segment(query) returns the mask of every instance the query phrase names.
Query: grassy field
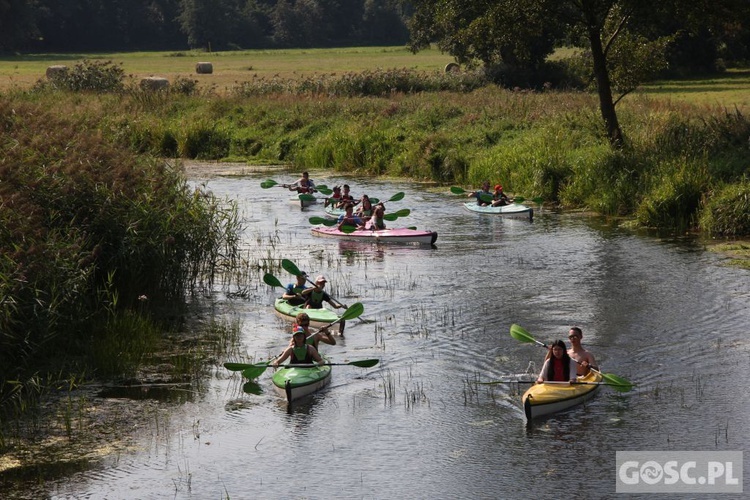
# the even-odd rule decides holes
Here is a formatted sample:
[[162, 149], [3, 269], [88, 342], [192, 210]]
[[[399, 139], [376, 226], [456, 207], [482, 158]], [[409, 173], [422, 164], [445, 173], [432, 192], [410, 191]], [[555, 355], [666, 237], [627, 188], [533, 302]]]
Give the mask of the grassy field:
[[[413, 55], [406, 47], [355, 47], [332, 49], [251, 50], [208, 53], [201, 51], [112, 53], [90, 54], [32, 54], [0, 57], [0, 91], [16, 88], [28, 88], [45, 75], [46, 67], [57, 64], [72, 65], [84, 59], [109, 60], [122, 64], [126, 74], [136, 82], [146, 76], [160, 76], [173, 80], [177, 77], [187, 77], [197, 80], [201, 86], [214, 87], [220, 94], [235, 83], [260, 78], [290, 78], [320, 74], [338, 74], [378, 69], [408, 69], [427, 72], [441, 71], [454, 58], [435, 49], [425, 50]], [[684, 80], [659, 81], [643, 86], [638, 92], [645, 95], [712, 107], [725, 107], [731, 110], [736, 106], [743, 113], [750, 113], [750, 70], [731, 70], [722, 75]], [[212, 75], [202, 75], [195, 72], [196, 62], [210, 61], [215, 69]]]
[[[201, 86], [214, 86], [220, 92], [236, 82], [248, 81], [254, 78], [289, 78], [319, 74], [338, 74], [377, 69], [409, 69], [428, 72], [441, 71], [453, 58], [436, 50], [427, 50], [414, 54], [404, 47], [364, 47], [356, 48], [322, 49], [257, 50], [217, 52], [211, 53], [194, 51], [85, 54], [37, 54], [0, 57], [0, 91], [15, 88], [27, 88], [44, 76], [47, 66], [60, 64], [71, 66], [83, 59], [110, 60], [121, 64], [126, 73], [136, 81], [148, 76], [158, 76], [168, 78], [171, 82], [176, 76], [189, 77], [199, 81]], [[196, 62], [212, 62], [214, 70], [213, 74], [203, 75], [195, 73]]]

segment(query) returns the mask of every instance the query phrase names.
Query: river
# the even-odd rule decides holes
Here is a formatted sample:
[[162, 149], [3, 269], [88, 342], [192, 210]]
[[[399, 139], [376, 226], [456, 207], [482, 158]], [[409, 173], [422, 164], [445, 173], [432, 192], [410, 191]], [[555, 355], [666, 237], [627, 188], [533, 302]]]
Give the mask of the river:
[[[160, 410], [150, 427], [136, 430], [138, 447], [44, 487], [50, 497], [126, 499], [283, 498], [614, 498], [617, 450], [747, 450], [750, 438], [748, 390], [723, 383], [743, 379], [748, 369], [750, 310], [750, 273], [723, 265], [727, 259], [708, 251], [692, 237], [662, 238], [634, 232], [599, 217], [537, 209], [533, 222], [470, 213], [461, 206], [462, 198], [423, 189], [420, 185], [337, 178], [318, 179], [329, 186], [349, 182], [355, 197], [364, 192], [383, 199], [403, 190], [404, 200], [387, 204], [388, 210], [412, 209], [404, 224], [439, 231], [435, 247], [379, 246], [346, 243], [311, 236], [308, 217], [323, 213], [315, 207], [302, 211], [287, 201], [289, 192], [276, 188], [260, 189], [261, 176], [197, 178], [216, 194], [237, 200], [247, 225], [242, 246], [249, 262], [267, 256], [290, 259], [311, 275], [326, 274], [332, 295], [344, 302], [361, 301], [366, 309], [360, 318], [349, 322], [343, 339], [321, 350], [334, 361], [380, 358], [375, 368], [334, 367], [331, 386], [291, 408], [272, 390], [269, 371], [258, 380], [259, 394], [244, 393], [242, 378], [217, 365], [200, 391], [187, 399], [157, 401]], [[508, 328], [516, 322], [541, 341], [565, 340], [569, 326], [581, 326], [584, 344], [595, 354], [604, 372], [616, 374], [638, 385], [624, 395], [604, 386], [590, 402], [527, 426], [516, 387], [511, 384], [475, 385], [476, 380], [488, 381], [542, 366], [543, 348], [511, 338]], [[288, 340], [286, 325], [270, 307], [279, 290], [255, 281], [242, 296], [215, 291], [212, 306], [242, 324], [238, 352], [261, 359], [280, 352]], [[286, 285], [292, 277], [281, 269], [278, 277]]]

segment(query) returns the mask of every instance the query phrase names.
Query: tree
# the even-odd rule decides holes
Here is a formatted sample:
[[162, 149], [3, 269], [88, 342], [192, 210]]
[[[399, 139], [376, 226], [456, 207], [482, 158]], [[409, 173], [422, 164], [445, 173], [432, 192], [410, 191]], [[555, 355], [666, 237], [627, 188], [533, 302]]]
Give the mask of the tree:
[[[660, 64], [660, 58], [653, 58], [655, 48], [665, 49], [669, 34], [652, 28], [655, 23], [678, 15], [697, 26], [701, 17], [719, 21], [715, 14], [706, 14], [709, 0], [698, 0], [694, 2], [633, 0], [413, 0], [415, 12], [410, 25], [414, 51], [433, 41], [460, 60], [480, 60], [486, 65], [500, 61], [527, 67], [540, 64], [553, 50], [555, 38], [566, 32], [568, 40], [585, 42], [599, 99], [599, 108], [610, 144], [618, 149], [624, 142], [615, 107], [619, 99], [613, 99], [613, 74], [619, 76], [624, 93], [631, 91]], [[743, 0], [710, 0], [710, 12], [724, 12], [731, 6], [741, 4]], [[652, 43], [648, 50], [636, 51], [648, 58], [636, 59], [637, 53], [629, 53], [629, 57], [623, 57], [628, 47], [644, 46]], [[620, 64], [619, 71], [612, 73], [615, 62]], [[623, 65], [631, 65], [630, 71]]]
[[24, 48], [30, 43], [31, 39], [36, 33], [36, 27], [32, 9], [27, 0], [0, 0], [0, 52], [16, 50]]

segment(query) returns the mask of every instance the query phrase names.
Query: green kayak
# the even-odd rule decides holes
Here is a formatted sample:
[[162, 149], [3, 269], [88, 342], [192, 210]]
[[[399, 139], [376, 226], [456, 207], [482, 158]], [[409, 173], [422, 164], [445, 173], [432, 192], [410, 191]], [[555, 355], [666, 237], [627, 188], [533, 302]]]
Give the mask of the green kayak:
[[[336, 321], [340, 318], [340, 315], [328, 309], [323, 308], [319, 309], [306, 309], [301, 306], [290, 305], [286, 299], [278, 298], [275, 302], [274, 306], [277, 313], [282, 317], [293, 322], [297, 315], [302, 312], [307, 313], [311, 321], [311, 326], [318, 328]], [[341, 321], [332, 327], [334, 329], [338, 328], [338, 332], [343, 333], [345, 326], [345, 321]]]
[[287, 364], [282, 368], [276, 371], [272, 378], [273, 383], [277, 391], [290, 402], [313, 393], [322, 388], [330, 382], [331, 370], [331, 366], [322, 366], [302, 365], [302, 367]]

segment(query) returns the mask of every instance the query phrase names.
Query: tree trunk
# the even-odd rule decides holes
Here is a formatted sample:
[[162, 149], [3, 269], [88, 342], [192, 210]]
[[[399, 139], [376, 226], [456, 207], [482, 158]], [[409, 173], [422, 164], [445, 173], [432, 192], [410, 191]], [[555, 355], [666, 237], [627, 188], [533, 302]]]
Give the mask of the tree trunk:
[[589, 39], [591, 47], [594, 71], [599, 97], [601, 114], [606, 126], [608, 136], [610, 143], [613, 148], [621, 148], [623, 145], [623, 138], [616, 112], [612, 96], [611, 84], [606, 64], [606, 58], [603, 49], [599, 29], [589, 26]]

